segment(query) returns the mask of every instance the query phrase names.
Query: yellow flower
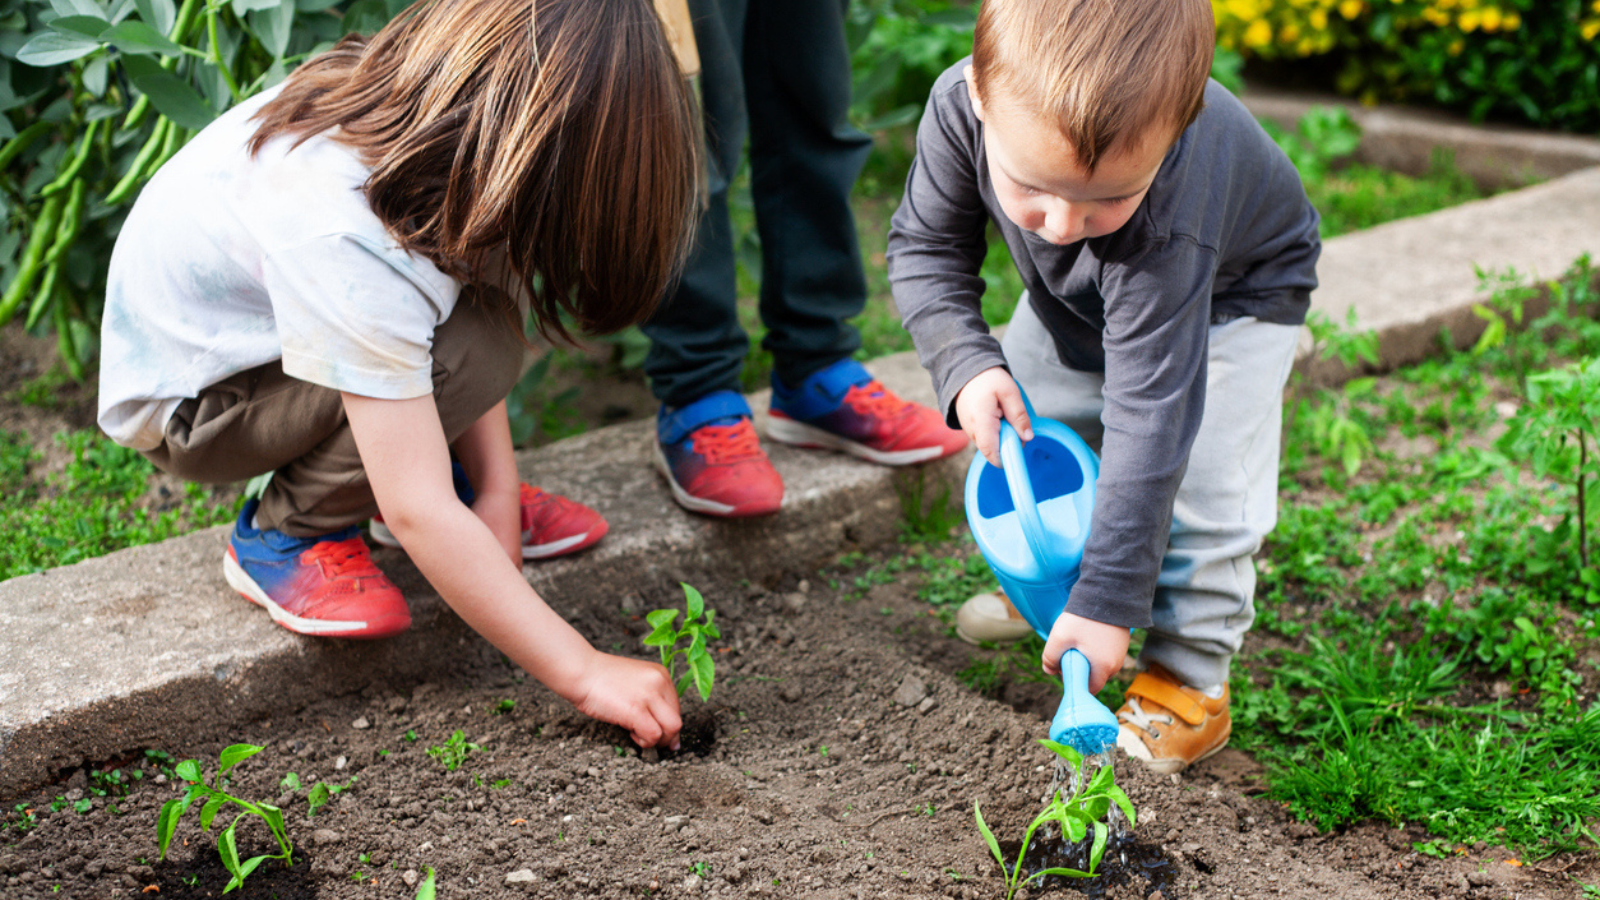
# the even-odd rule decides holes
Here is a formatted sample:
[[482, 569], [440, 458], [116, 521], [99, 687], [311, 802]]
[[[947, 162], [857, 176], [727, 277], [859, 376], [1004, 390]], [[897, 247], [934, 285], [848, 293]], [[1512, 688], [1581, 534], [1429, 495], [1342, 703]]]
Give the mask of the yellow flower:
[[1492, 32], [1498, 30], [1503, 22], [1502, 12], [1497, 8], [1491, 7], [1484, 10], [1482, 14], [1482, 26], [1485, 31]]
[[1300, 36], [1300, 27], [1296, 24], [1292, 22], [1285, 25], [1280, 29], [1278, 37], [1279, 43], [1290, 45], [1294, 44]]
[[1310, 23], [1313, 29], [1317, 31], [1322, 31], [1326, 29], [1328, 25], [1328, 15], [1326, 10], [1321, 8], [1313, 10], [1310, 14]]
[[1520, 16], [1517, 12], [1514, 11], [1505, 13], [1502, 25], [1503, 29], [1509, 31], [1517, 30], [1520, 25]]
[[1441, 10], [1433, 8], [1427, 8], [1422, 14], [1425, 20], [1431, 24], [1440, 27], [1447, 26], [1451, 21], [1449, 15]]
[[1580, 32], [1585, 40], [1594, 40], [1600, 33], [1600, 19], [1591, 19], [1580, 24]]
[[1461, 13], [1458, 19], [1458, 25], [1462, 31], [1470, 33], [1477, 29], [1481, 23], [1482, 14], [1475, 10], [1468, 10]]
[[1449, 45], [1448, 50], [1449, 55], [1456, 56], [1460, 54], [1464, 48], [1464, 41], [1457, 39]]
[[1259, 49], [1270, 44], [1272, 39], [1272, 28], [1265, 20], [1257, 19], [1250, 24], [1245, 33], [1243, 39], [1246, 46]]
[[1338, 7], [1339, 12], [1346, 20], [1352, 20], [1358, 17], [1365, 9], [1365, 3], [1361, 0], [1341, 0]]

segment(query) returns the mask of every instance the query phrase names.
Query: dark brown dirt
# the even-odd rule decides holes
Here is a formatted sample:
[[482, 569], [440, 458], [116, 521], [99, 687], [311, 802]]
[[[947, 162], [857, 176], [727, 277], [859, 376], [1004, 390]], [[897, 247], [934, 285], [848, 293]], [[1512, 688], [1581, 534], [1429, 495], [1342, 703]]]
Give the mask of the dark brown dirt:
[[[223, 745], [248, 741], [268, 748], [236, 769], [233, 791], [283, 806], [296, 847], [296, 866], [269, 864], [250, 877], [244, 897], [406, 898], [429, 865], [438, 871], [441, 897], [1001, 897], [1003, 882], [973, 822], [974, 801], [1011, 852], [1051, 784], [1054, 758], [1034, 741], [1045, 734], [1045, 718], [975, 694], [953, 675], [980, 651], [962, 646], [916, 597], [916, 575], [852, 601], [819, 585], [826, 576], [791, 574], [770, 586], [704, 585], [724, 627], [712, 704], [687, 701], [686, 714], [710, 720], [708, 745], [699, 752], [638, 753], [619, 730], [584, 718], [480, 644], [466, 646], [425, 685], [375, 683], [359, 695], [334, 698], [171, 753], [200, 759], [210, 775]], [[1520, 867], [1489, 847], [1444, 861], [1417, 855], [1410, 846], [1425, 835], [1372, 825], [1323, 836], [1262, 796], [1258, 767], [1244, 754], [1226, 751], [1180, 777], [1157, 777], [1122, 758], [1117, 773], [1140, 813], [1127, 861], [1109, 856], [1103, 880], [1029, 890], [1028, 896], [1162, 897], [1576, 898], [1583, 894], [1571, 875], [1595, 881], [1594, 858], [1558, 858]], [[86, 771], [5, 804], [33, 810], [39, 824], [24, 830], [13, 812], [0, 836], [0, 897], [218, 897], [227, 877], [191, 810], [166, 861], [156, 860], [155, 818], [160, 805], [182, 791], [143, 758], [105, 762], [146, 772], [122, 798], [96, 796]], [[599, 646], [639, 651], [644, 609], [673, 602], [663, 588], [642, 604], [574, 614], [575, 624]], [[480, 747], [453, 773], [427, 752], [458, 730]], [[318, 780], [351, 786], [309, 819], [306, 790]], [[269, 851], [264, 827], [241, 824], [241, 855]], [[1040, 687], [1022, 684], [1008, 695], [1047, 712], [1054, 701]], [[89, 798], [88, 812], [49, 808], [57, 797], [67, 804]], [[279, 787], [287, 772], [298, 773], [301, 791]]]

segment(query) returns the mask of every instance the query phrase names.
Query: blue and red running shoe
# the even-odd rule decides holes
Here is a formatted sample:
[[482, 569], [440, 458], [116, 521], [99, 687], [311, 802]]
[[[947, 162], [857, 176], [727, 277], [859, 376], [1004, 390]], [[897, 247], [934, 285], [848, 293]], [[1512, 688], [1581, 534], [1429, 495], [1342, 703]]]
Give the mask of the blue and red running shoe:
[[751, 419], [751, 412], [743, 397], [733, 391], [717, 391], [678, 409], [663, 408], [658, 412], [655, 451], [656, 468], [667, 478], [675, 500], [687, 510], [720, 517], [750, 517], [774, 513], [780, 508], [783, 496], [783, 481], [762, 449]]
[[314, 636], [373, 639], [393, 636], [406, 630], [412, 621], [402, 592], [374, 565], [358, 525], [315, 538], [295, 538], [275, 529], [256, 529], [252, 524], [259, 501], [247, 501], [236, 523], [223, 564], [226, 582], [247, 599], [265, 608], [274, 621], [293, 632]]
[[791, 390], [774, 377], [767, 436], [782, 443], [801, 447], [839, 450], [879, 464], [898, 466], [938, 459], [958, 452], [968, 444], [965, 434], [949, 428], [939, 413], [928, 407], [898, 398], [854, 359], [845, 358], [813, 374]]

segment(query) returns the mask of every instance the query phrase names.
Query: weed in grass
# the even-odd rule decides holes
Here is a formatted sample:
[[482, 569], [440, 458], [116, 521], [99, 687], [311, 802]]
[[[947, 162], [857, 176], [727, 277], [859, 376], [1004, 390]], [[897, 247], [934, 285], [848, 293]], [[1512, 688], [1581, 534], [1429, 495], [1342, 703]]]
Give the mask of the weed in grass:
[[[693, 684], [704, 701], [708, 701], [714, 685], [714, 659], [707, 647], [707, 641], [721, 638], [720, 632], [714, 623], [715, 610], [707, 609], [700, 591], [685, 583], [680, 583], [685, 595], [686, 605], [682, 627], [675, 625], [680, 612], [669, 608], [646, 613], [646, 620], [653, 630], [642, 639], [645, 646], [659, 648], [662, 663], [672, 678], [680, 696]], [[684, 670], [681, 675], [675, 670], [679, 656], [685, 660]]]
[[457, 729], [443, 744], [427, 748], [426, 753], [440, 762], [447, 771], [453, 772], [460, 768], [468, 755], [473, 752], [483, 750], [482, 746], [467, 741], [462, 730]]
[[[158, 814], [157, 831], [160, 858], [164, 859], [180, 818], [196, 800], [204, 799], [200, 815], [201, 828], [209, 832], [216, 816], [229, 803], [242, 809], [219, 835], [217, 846], [222, 863], [232, 877], [224, 889], [224, 894], [242, 886], [246, 878], [262, 863], [274, 859], [281, 859], [287, 867], [293, 864], [293, 846], [288, 836], [281, 809], [265, 802], [251, 802], [229, 794], [223, 790], [227, 773], [244, 760], [265, 749], [256, 745], [236, 744], [224, 749], [219, 756], [219, 766], [213, 784], [207, 786], [198, 760], [186, 760], [175, 767], [175, 775], [190, 784], [183, 798], [168, 800]], [[240, 861], [235, 833], [240, 822], [250, 815], [256, 816], [266, 824], [279, 849], [279, 854], [265, 854]]]
[[[1108, 816], [1113, 804], [1126, 816], [1130, 828], [1135, 825], [1134, 808], [1126, 795], [1115, 783], [1113, 766], [1104, 765], [1090, 778], [1084, 779], [1084, 757], [1071, 748], [1049, 740], [1038, 741], [1067, 762], [1077, 774], [1066, 795], [1057, 787], [1042, 812], [1030, 823], [1023, 836], [1015, 865], [1008, 868], [999, 844], [983, 817], [978, 803], [974, 802], [974, 815], [980, 833], [1002, 870], [1008, 900], [1029, 882], [1050, 875], [1072, 878], [1094, 877], [1103, 856], [1109, 836]], [[1022, 869], [1024, 858], [1038, 829], [1048, 823], [1056, 823], [1064, 840], [1076, 845], [1093, 836], [1087, 870], [1049, 866], [1024, 877]]]

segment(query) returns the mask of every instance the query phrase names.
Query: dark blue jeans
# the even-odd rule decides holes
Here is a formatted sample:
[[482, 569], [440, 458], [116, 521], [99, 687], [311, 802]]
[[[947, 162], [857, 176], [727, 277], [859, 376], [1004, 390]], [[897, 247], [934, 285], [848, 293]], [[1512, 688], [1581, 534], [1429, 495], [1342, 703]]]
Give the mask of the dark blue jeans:
[[751, 185], [762, 251], [762, 281], [758, 308], [768, 331], [762, 346], [773, 354], [776, 376], [790, 385], [859, 349], [860, 334], [847, 320], [860, 313], [865, 303], [865, 282], [849, 195], [871, 145], [870, 138], [848, 124], [851, 78], [843, 21], [848, 0], [689, 0], [702, 67], [710, 203], [700, 220], [697, 242], [680, 283], [643, 329], [653, 342], [644, 366], [657, 399], [669, 407], [681, 406], [716, 390], [738, 390], [749, 339], [738, 319], [733, 238], [728, 209], [728, 189], [747, 135], [750, 141]]

